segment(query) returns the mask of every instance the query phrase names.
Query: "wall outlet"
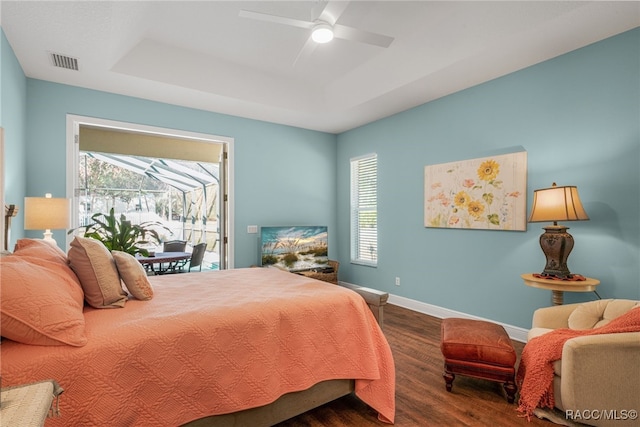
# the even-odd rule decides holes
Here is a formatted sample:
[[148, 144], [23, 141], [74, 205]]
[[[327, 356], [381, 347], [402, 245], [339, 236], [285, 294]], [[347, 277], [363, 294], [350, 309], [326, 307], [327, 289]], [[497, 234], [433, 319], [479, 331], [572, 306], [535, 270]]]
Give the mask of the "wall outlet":
[[400, 286], [400, 279], [401, 278], [397, 277], [395, 279], [395, 284], [396, 286]]
[[258, 232], [258, 226], [256, 225], [248, 225], [247, 228], [247, 233], [250, 234], [257, 234]]

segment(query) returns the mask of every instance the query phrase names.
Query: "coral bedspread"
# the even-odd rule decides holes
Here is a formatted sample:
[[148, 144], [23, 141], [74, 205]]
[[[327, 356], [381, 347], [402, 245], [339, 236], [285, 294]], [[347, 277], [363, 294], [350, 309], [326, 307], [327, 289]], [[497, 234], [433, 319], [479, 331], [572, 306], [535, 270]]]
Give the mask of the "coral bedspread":
[[208, 415], [229, 413], [270, 403], [285, 393], [302, 390], [327, 379], [356, 379], [356, 395], [379, 412], [380, 419], [393, 423], [395, 411], [395, 374], [393, 358], [388, 343], [363, 299], [353, 291], [275, 269], [252, 268], [212, 272], [151, 277], [155, 297], [149, 301], [129, 300], [124, 308], [110, 309], [85, 308], [87, 345], [83, 347], [26, 345], [4, 340], [1, 347], [1, 371], [3, 387], [54, 378], [65, 390], [60, 399], [61, 418], [48, 419], [47, 425], [176, 426]]

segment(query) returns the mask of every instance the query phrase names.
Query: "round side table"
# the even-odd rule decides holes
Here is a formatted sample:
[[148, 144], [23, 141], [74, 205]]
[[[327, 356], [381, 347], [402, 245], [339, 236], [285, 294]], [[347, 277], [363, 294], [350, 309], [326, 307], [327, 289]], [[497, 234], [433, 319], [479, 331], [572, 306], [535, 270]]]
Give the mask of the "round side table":
[[595, 292], [599, 299], [600, 298], [596, 291], [596, 287], [600, 284], [599, 280], [592, 278], [585, 277], [586, 280], [580, 281], [572, 281], [535, 277], [532, 272], [527, 274], [522, 274], [521, 276], [527, 286], [543, 289], [550, 290], [552, 291], [552, 301], [553, 305], [563, 305], [563, 293], [567, 291], [570, 292]]

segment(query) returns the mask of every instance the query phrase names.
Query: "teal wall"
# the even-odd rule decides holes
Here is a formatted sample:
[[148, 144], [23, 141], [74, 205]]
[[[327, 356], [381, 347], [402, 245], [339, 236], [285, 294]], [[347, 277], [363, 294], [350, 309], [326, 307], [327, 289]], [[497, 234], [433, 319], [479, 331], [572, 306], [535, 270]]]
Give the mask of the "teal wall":
[[[3, 171], [5, 180], [4, 184], [5, 200], [6, 204], [14, 204], [22, 208], [24, 198], [26, 194], [26, 125], [27, 121], [26, 90], [27, 80], [15, 55], [5, 36], [4, 32], [0, 30], [0, 124], [4, 129], [5, 146]], [[23, 214], [12, 219], [10, 237], [9, 248], [13, 248], [16, 240], [24, 235], [24, 229]]]
[[[29, 122], [27, 138], [30, 153], [37, 153], [30, 156], [27, 169], [27, 195], [37, 195], [47, 193], [64, 194], [66, 173], [66, 115], [71, 114], [230, 137], [234, 137], [235, 245], [234, 253], [235, 267], [244, 267], [258, 263], [257, 234], [247, 234], [247, 225], [327, 225], [331, 231], [336, 228], [336, 137], [330, 134], [181, 107], [119, 95], [31, 79], [27, 79], [27, 115]], [[337, 256], [334, 243], [329, 241], [330, 256]], [[53, 237], [58, 241], [64, 241], [63, 231]]]
[[[489, 155], [518, 145], [528, 152], [528, 213], [534, 189], [548, 187], [553, 183], [577, 186], [590, 221], [567, 223], [576, 243], [569, 260], [570, 271], [602, 280], [597, 292], [604, 298], [640, 298], [640, 30], [636, 29], [618, 36], [345, 133], [338, 136], [338, 249], [341, 256], [341, 280], [372, 287], [422, 302], [522, 327], [529, 327], [533, 309], [550, 304], [550, 291], [525, 287], [520, 274], [543, 271], [545, 260], [538, 242], [544, 223], [529, 224], [526, 232], [437, 229], [423, 227], [423, 166]], [[377, 153], [379, 165], [379, 259], [377, 268], [349, 265], [349, 158], [373, 152]], [[565, 293], [565, 303], [595, 299], [594, 294]], [[395, 287], [395, 277], [401, 277], [401, 287]]]

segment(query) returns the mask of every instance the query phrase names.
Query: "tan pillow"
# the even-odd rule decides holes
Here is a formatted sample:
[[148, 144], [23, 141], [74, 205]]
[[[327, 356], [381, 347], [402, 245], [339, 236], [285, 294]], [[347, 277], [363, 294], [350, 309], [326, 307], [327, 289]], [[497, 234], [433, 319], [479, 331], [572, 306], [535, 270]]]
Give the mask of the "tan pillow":
[[82, 346], [87, 343], [83, 310], [83, 301], [82, 292], [68, 267], [57, 262], [30, 257], [13, 256], [0, 257], [0, 297], [2, 301], [0, 308], [1, 333], [3, 337], [22, 343], [34, 345], [63, 345]]
[[69, 264], [78, 277], [84, 291], [86, 302], [94, 308], [109, 308], [124, 307], [128, 294], [123, 290], [118, 272], [112, 256], [108, 249], [99, 241], [91, 238], [75, 237], [71, 243], [71, 247], [68, 253]]
[[148, 279], [144, 268], [135, 257], [125, 252], [115, 250], [111, 252], [116, 264], [116, 266], [122, 280], [129, 291], [136, 299], [143, 300], [150, 300], [153, 296], [153, 292], [152, 287]]

